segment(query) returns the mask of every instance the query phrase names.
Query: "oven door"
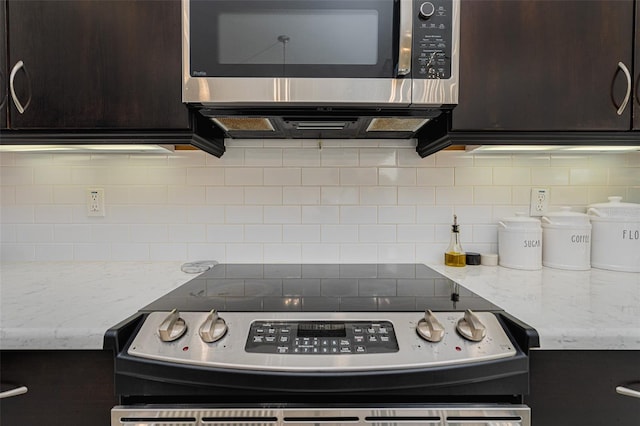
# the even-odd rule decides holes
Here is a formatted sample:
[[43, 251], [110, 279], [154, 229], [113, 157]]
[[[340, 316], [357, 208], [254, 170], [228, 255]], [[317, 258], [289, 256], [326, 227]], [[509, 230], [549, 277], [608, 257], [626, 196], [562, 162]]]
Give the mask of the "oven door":
[[183, 40], [183, 98], [184, 102], [208, 105], [246, 105], [257, 106], [283, 102], [292, 105], [346, 104], [355, 105], [368, 104], [406, 106], [411, 103], [411, 80], [402, 78], [411, 71], [412, 0], [264, 0], [258, 1], [240, 0], [182, 0]]

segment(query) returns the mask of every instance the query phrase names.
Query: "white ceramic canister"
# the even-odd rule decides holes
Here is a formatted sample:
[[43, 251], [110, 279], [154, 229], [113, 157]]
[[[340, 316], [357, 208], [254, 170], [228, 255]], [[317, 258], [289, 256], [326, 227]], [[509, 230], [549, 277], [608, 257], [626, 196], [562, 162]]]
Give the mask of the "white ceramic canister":
[[587, 212], [592, 224], [591, 262], [592, 267], [602, 269], [629, 272], [640, 272], [640, 204], [622, 202], [622, 197], [613, 196], [608, 198], [610, 202], [590, 205]]
[[543, 237], [542, 254], [542, 265], [549, 267], [570, 270], [590, 270], [591, 244], [591, 231], [592, 227], [587, 214], [575, 212], [571, 212], [571, 207], [562, 207], [559, 212], [553, 212], [542, 217], [542, 233]]
[[507, 217], [498, 222], [498, 237], [499, 265], [513, 269], [534, 270], [541, 269], [542, 265], [542, 230], [540, 221], [536, 218], [528, 217], [523, 213], [516, 213], [516, 217]]

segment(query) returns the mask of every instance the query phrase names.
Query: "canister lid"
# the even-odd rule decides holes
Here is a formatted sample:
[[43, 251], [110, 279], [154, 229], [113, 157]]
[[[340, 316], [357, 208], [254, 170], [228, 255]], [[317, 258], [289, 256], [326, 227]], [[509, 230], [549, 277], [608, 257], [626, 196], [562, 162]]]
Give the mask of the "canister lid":
[[465, 253], [466, 261], [466, 265], [480, 265], [481, 263], [481, 256], [479, 253], [471, 252], [467, 252]]
[[608, 196], [609, 202], [605, 203], [598, 203], [590, 205], [588, 211], [588, 215], [595, 217], [605, 217], [625, 219], [630, 218], [628, 219], [640, 220], [640, 204], [632, 203], [622, 202], [622, 197], [618, 196]]
[[590, 224], [589, 217], [587, 214], [571, 211], [571, 207], [567, 206], [562, 206], [558, 212], [551, 212], [542, 217], [542, 226], [549, 225], [583, 226], [587, 226]]
[[539, 219], [532, 217], [526, 216], [526, 214], [521, 212], [517, 212], [516, 216], [503, 218], [500, 220], [499, 225], [504, 228], [532, 229], [536, 229], [540, 228], [541, 223]]

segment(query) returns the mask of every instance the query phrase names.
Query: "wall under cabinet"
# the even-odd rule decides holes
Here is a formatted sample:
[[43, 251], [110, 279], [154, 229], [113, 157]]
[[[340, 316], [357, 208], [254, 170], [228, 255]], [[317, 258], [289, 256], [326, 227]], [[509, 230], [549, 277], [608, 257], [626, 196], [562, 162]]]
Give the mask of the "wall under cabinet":
[[[549, 187], [552, 210], [566, 204], [584, 212], [586, 204], [606, 201], [608, 195], [622, 195], [626, 201], [640, 202], [640, 153], [584, 155], [522, 154], [473, 154], [462, 151], [442, 151], [424, 159], [418, 158], [412, 141], [324, 141], [320, 151], [316, 141], [292, 141], [228, 140], [226, 154], [220, 159], [198, 151], [177, 151], [169, 155], [79, 154], [0, 154], [0, 232], [2, 261], [49, 261], [192, 260], [213, 259], [223, 262], [440, 262], [448, 241], [452, 214], [458, 214], [463, 245], [467, 251], [497, 252], [497, 219], [528, 209], [531, 187]], [[86, 188], [104, 188], [106, 203], [106, 217], [87, 217]]]

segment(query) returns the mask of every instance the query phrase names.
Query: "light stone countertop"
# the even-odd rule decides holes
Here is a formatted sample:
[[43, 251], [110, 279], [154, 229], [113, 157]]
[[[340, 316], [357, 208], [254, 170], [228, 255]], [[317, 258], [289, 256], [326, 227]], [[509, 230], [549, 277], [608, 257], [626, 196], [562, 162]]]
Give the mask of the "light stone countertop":
[[[180, 271], [181, 262], [17, 262], [0, 264], [0, 349], [101, 349], [104, 331], [137, 312], [142, 307], [194, 277]], [[544, 268], [539, 271], [520, 271], [500, 267], [472, 266], [454, 268], [441, 265], [428, 265], [485, 298], [536, 329], [540, 335], [542, 349], [640, 349], [640, 273], [609, 272], [595, 269], [579, 272]]]

